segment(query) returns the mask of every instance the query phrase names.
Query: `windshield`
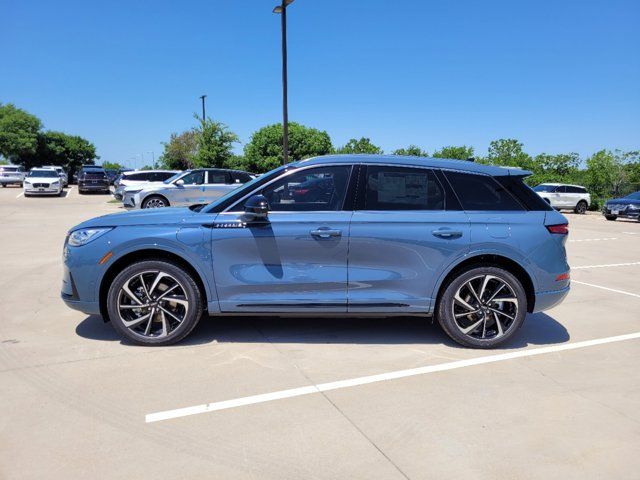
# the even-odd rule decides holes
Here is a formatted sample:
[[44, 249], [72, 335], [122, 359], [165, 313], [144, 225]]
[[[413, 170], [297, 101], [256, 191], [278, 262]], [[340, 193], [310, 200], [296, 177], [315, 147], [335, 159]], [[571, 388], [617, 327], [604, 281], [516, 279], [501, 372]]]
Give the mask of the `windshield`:
[[167, 179], [162, 183], [167, 184], [168, 184], [172, 183], [183, 175], [190, 172], [190, 170], [183, 172], [179, 172]]
[[257, 177], [246, 183], [241, 187], [230, 191], [226, 194], [209, 204], [205, 208], [201, 210], [204, 213], [215, 212], [217, 206], [222, 205], [237, 197], [236, 200], [238, 200], [255, 188], [256, 186], [273, 178], [285, 170], [292, 167], [295, 164], [289, 164], [277, 168]]
[[28, 177], [59, 177], [58, 173], [54, 170], [34, 170], [29, 173]]
[[537, 192], [553, 192], [557, 189], [557, 185], [552, 185], [543, 184], [536, 186], [532, 189]]
[[640, 191], [629, 194], [625, 198], [636, 200], [640, 200]]

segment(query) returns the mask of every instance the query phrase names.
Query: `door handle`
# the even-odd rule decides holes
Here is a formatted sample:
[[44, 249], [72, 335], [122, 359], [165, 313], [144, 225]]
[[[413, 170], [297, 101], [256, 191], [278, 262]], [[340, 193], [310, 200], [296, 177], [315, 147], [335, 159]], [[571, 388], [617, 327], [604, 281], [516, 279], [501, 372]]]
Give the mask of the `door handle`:
[[463, 231], [457, 231], [446, 229], [438, 229], [432, 231], [432, 235], [433, 235], [440, 238], [447, 239], [459, 238], [463, 235]]
[[315, 237], [322, 238], [340, 237], [342, 233], [341, 230], [338, 230], [326, 228], [319, 228], [317, 229], [309, 231], [311, 235]]

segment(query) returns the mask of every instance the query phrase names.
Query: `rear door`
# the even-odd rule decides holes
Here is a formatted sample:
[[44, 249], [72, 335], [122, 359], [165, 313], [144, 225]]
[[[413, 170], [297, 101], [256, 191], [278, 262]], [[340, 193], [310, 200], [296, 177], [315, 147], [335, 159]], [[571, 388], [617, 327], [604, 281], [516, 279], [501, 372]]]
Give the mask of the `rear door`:
[[468, 251], [470, 238], [468, 218], [439, 174], [430, 169], [371, 164], [362, 167], [359, 181], [357, 208], [352, 217], [350, 230], [348, 312], [370, 312], [427, 313], [433, 308], [432, 292], [442, 270], [456, 258], [462, 256]]
[[207, 170], [207, 178], [204, 187], [202, 202], [199, 203], [209, 203], [214, 200], [225, 194], [229, 191], [234, 189], [241, 185], [240, 183], [235, 183], [229, 171], [223, 170], [209, 169], [211, 170]]

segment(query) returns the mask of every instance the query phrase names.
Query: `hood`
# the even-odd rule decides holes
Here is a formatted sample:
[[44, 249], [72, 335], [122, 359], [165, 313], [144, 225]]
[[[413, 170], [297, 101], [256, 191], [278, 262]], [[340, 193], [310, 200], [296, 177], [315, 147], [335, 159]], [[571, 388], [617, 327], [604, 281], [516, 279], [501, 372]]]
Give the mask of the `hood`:
[[174, 184], [165, 184], [162, 182], [158, 183], [153, 183], [134, 186], [133, 184], [130, 188], [133, 190], [140, 190], [144, 193], [151, 192], [155, 192], [168, 189], [172, 189], [177, 188]]
[[615, 199], [607, 200], [606, 205], [613, 204], [618, 204], [629, 205], [631, 204], [636, 205], [640, 205], [640, 199], [624, 198], [619, 198]]
[[50, 184], [54, 182], [59, 182], [61, 179], [58, 177], [26, 177], [25, 181], [33, 184], [34, 183], [39, 183]]
[[182, 224], [186, 222], [188, 218], [198, 214], [187, 207], [172, 207], [170, 208], [135, 210], [127, 212], [121, 212], [93, 218], [73, 227], [70, 231], [77, 230], [83, 228], [128, 226]]

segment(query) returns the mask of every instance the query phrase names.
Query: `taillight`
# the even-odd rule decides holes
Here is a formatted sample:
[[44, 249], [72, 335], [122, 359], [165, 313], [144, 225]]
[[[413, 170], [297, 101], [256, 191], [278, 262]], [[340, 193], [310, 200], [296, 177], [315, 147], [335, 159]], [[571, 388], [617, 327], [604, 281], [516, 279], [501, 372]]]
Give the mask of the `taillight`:
[[559, 224], [555, 225], [547, 225], [546, 227], [550, 233], [555, 234], [567, 235], [569, 233], [568, 224]]

